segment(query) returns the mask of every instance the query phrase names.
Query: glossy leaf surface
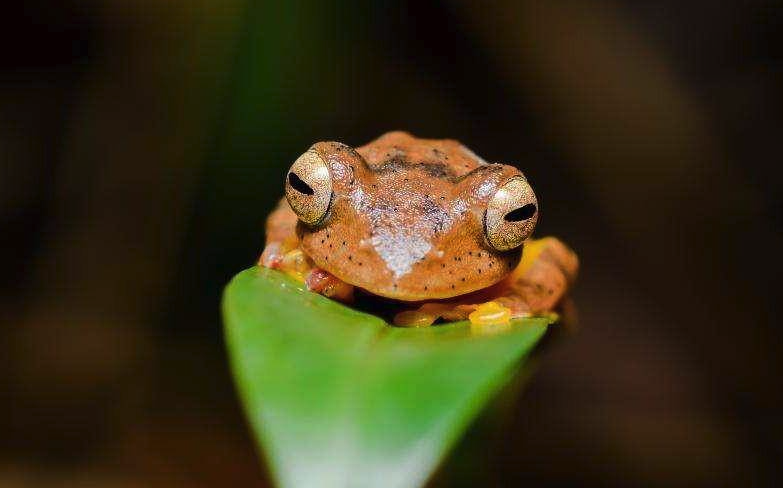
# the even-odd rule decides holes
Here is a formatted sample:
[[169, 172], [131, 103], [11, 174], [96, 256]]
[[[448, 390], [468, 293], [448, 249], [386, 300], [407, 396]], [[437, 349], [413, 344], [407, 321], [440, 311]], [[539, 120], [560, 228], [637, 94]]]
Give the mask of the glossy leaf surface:
[[234, 375], [250, 424], [279, 487], [342, 487], [410, 488], [422, 485], [472, 420], [512, 374], [546, 330], [548, 318], [519, 319], [501, 331], [478, 331], [465, 322], [415, 329], [389, 327], [381, 318], [350, 308], [309, 291], [281, 273], [253, 267], [237, 275], [225, 290], [223, 308], [226, 336]]

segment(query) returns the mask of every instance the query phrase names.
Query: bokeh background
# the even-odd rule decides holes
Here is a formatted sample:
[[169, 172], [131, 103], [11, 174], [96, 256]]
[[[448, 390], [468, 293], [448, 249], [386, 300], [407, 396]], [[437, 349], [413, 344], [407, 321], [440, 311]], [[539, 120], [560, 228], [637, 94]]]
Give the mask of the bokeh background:
[[220, 291], [233, 274], [253, 263], [260, 251], [264, 218], [281, 194], [284, 169], [315, 140], [334, 140], [358, 146], [393, 128], [423, 136], [457, 138], [488, 160], [519, 165], [534, 184], [543, 208], [538, 234], [558, 234], [578, 251], [584, 263], [575, 296], [581, 318], [579, 332], [546, 350], [510, 421], [466, 469], [459, 455], [445, 464], [432, 486], [781, 486], [783, 403], [779, 278], [782, 267], [783, 7], [764, 0], [691, 1], [659, 0], [289, 2], [226, 0], [97, 0], [62, 2], [32, 0], [5, 5], [0, 23], [0, 486], [201, 486], [269, 486], [244, 423], [227, 368], [219, 314]]

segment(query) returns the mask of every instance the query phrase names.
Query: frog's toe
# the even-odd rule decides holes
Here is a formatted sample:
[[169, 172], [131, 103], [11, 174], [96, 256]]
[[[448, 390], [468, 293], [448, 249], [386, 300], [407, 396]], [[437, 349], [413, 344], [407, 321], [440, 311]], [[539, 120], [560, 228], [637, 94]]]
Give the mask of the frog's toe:
[[483, 325], [497, 325], [508, 324], [511, 319], [511, 310], [503, 305], [496, 301], [490, 301], [477, 306], [475, 310], [468, 315], [468, 317], [472, 325], [482, 326]]
[[341, 302], [348, 303], [353, 302], [354, 296], [354, 286], [343, 281], [324, 270], [316, 267], [311, 270], [307, 276], [305, 283], [309, 290], [323, 295]]
[[394, 316], [393, 321], [394, 325], [402, 327], [426, 327], [432, 325], [439, 317], [438, 315], [430, 312], [426, 312], [419, 310], [408, 310], [398, 313]]

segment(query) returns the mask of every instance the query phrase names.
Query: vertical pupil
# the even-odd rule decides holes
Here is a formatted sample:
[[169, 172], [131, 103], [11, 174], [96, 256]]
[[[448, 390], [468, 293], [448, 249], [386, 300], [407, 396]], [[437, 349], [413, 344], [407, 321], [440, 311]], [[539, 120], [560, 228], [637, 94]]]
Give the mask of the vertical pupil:
[[288, 175], [288, 180], [291, 187], [297, 191], [304, 194], [309, 195], [314, 195], [314, 190], [295, 173], [291, 171]]

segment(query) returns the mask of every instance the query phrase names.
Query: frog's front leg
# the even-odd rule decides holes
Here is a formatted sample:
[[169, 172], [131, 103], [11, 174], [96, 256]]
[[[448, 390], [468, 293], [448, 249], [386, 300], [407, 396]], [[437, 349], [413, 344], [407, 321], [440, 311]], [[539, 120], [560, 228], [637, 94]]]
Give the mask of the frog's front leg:
[[576, 278], [579, 264], [576, 254], [559, 239], [552, 237], [530, 240], [525, 243], [521, 261], [514, 271], [505, 279], [489, 290], [497, 296], [486, 303], [480, 304], [467, 316], [473, 324], [496, 323], [506, 317], [498, 312], [498, 308], [506, 308], [508, 317], [513, 318], [547, 315], [560, 305]]
[[501, 282], [501, 294], [500, 301], [507, 301], [509, 305], [526, 306], [530, 314], [537, 315], [551, 311], [558, 305], [574, 282], [578, 271], [579, 263], [576, 254], [559, 239], [552, 237], [547, 237], [539, 239], [531, 240], [525, 244], [522, 259], [517, 267], [508, 278]]
[[265, 267], [280, 270], [297, 280], [304, 283], [310, 290], [336, 300], [344, 302], [353, 302], [354, 287], [323, 270], [316, 267], [305, 253], [301, 250], [299, 240], [296, 233], [297, 217], [284, 197], [279, 203], [277, 207], [269, 216], [266, 223], [266, 243], [258, 264]]
[[520, 263], [510, 275], [499, 283], [485, 290], [452, 301], [425, 303], [415, 310], [402, 312], [396, 315], [394, 321], [395, 325], [420, 327], [430, 325], [440, 318], [450, 321], [470, 319], [473, 324], [486, 324], [506, 322], [511, 319], [545, 314], [552, 311], [562, 300], [575, 280], [578, 269], [578, 258], [572, 250], [555, 237], [546, 237], [541, 239], [531, 240], [526, 243]]

